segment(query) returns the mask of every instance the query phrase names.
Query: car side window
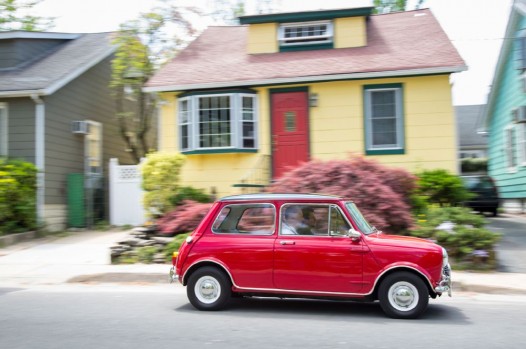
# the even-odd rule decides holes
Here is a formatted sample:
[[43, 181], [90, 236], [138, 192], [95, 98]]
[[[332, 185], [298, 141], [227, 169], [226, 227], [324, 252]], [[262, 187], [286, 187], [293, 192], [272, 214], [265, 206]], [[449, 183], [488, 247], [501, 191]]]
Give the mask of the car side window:
[[237, 204], [223, 207], [212, 226], [212, 232], [220, 234], [242, 234], [265, 235], [270, 235], [274, 233], [275, 215], [275, 207], [270, 204]]
[[281, 226], [280, 235], [310, 235], [329, 236], [329, 205], [311, 205], [287, 204], [281, 208]]
[[351, 227], [340, 211], [337, 206], [333, 205], [330, 208], [330, 226], [329, 235], [336, 236], [346, 235]]

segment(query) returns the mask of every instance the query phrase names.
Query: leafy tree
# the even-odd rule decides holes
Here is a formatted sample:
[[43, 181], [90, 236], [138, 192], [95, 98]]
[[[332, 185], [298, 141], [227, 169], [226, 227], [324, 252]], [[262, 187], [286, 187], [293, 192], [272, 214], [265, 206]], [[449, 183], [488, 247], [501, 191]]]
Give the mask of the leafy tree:
[[[376, 14], [390, 13], [391, 12], [405, 11], [407, 7], [407, 0], [374, 0], [374, 6], [375, 8], [373, 12]], [[418, 0], [417, 4], [415, 5], [415, 9], [420, 9], [423, 4], [426, 0]]]
[[30, 1], [26, 0], [0, 0], [0, 31], [20, 30], [29, 31], [42, 31], [51, 28], [53, 25], [53, 19], [30, 15], [26, 12], [42, 1], [43, 0], [34, 0]]
[[154, 148], [148, 137], [154, 115], [159, 101], [156, 95], [143, 92], [142, 87], [160, 65], [174, 56], [178, 49], [185, 45], [195, 34], [195, 30], [189, 18], [193, 14], [199, 14], [197, 9], [189, 7], [178, 7], [172, 4], [167, 0], [162, 0], [162, 6], [154, 8], [149, 12], [140, 14], [139, 18], [122, 24], [113, 42], [117, 47], [115, 57], [112, 62], [112, 76], [110, 84], [116, 104], [117, 117], [120, 129], [120, 134], [127, 145], [127, 149], [137, 163]]

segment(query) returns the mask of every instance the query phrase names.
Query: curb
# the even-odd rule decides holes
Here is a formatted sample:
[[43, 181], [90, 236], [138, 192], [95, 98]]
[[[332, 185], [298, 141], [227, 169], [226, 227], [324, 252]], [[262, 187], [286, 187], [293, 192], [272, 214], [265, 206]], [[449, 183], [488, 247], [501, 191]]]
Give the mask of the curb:
[[36, 239], [37, 237], [37, 232], [35, 231], [30, 231], [28, 232], [20, 233], [4, 235], [5, 236], [0, 236], [0, 247], [6, 247], [20, 243]]
[[[75, 276], [65, 282], [68, 283], [93, 284], [132, 284], [136, 285], [157, 284], [169, 284], [169, 278], [168, 273], [164, 274], [160, 273], [109, 272], [109, 273], [92, 274]], [[495, 294], [524, 295], [526, 291], [521, 289], [513, 288], [492, 286], [476, 284], [469, 284], [465, 282], [456, 282], [454, 281], [452, 285], [453, 297], [456, 292], [468, 292], [490, 294]]]

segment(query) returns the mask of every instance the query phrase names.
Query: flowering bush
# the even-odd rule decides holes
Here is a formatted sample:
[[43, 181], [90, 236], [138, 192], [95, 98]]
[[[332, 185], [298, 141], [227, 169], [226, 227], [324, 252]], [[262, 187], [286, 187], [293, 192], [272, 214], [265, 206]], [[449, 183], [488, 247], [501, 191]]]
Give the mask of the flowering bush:
[[413, 225], [413, 220], [410, 211], [410, 196], [415, 187], [415, 176], [402, 169], [395, 169], [384, 166], [373, 160], [366, 159], [360, 156], [351, 156], [348, 160], [313, 161], [306, 163], [292, 170], [279, 179], [269, 188], [269, 192], [298, 193], [314, 193], [336, 195], [341, 196], [348, 200], [354, 201], [370, 223], [381, 230], [385, 230], [391, 233], [397, 233], [407, 229]]
[[193, 231], [198, 225], [210, 209], [212, 205], [211, 203], [200, 203], [186, 199], [182, 204], [163, 216], [157, 220], [157, 225], [159, 233], [170, 236]]

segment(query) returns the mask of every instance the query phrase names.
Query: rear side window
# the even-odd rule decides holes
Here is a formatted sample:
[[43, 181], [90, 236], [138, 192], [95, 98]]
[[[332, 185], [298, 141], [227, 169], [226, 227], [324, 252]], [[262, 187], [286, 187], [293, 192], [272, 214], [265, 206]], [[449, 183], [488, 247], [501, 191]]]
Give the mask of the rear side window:
[[220, 234], [242, 234], [265, 235], [272, 235], [274, 231], [275, 217], [275, 207], [270, 204], [237, 204], [225, 206], [219, 213], [212, 227], [212, 232]]

